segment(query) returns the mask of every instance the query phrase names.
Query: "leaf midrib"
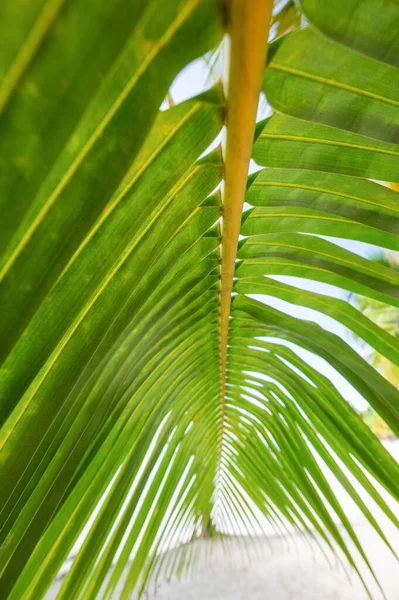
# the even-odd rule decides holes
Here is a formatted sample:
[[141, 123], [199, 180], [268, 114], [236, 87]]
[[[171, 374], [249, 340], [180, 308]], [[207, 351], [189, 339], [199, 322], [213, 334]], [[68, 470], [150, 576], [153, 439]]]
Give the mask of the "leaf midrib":
[[388, 104], [399, 107], [399, 102], [387, 97], [378, 95], [378, 94], [337, 81], [303, 71], [274, 62], [273, 62], [267, 67], [273, 70], [283, 72], [309, 80], [317, 82], [332, 87], [340, 89], [362, 96]]

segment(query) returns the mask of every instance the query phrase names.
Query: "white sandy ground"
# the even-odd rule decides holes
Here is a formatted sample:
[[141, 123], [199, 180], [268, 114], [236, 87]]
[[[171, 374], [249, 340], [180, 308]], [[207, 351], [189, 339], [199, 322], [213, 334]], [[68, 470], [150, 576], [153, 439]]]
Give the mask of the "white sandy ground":
[[[366, 600], [368, 596], [359, 580], [352, 574], [349, 581], [342, 567], [333, 559], [330, 567], [320, 551], [305, 544], [297, 536], [289, 551], [280, 539], [272, 538], [271, 546], [262, 539], [260, 552], [255, 549], [254, 544], [250, 549], [250, 562], [245, 565], [240, 559], [240, 554], [237, 545], [233, 551], [235, 566], [224, 556], [220, 546], [216, 548], [208, 566], [200, 568], [197, 573], [185, 580], [161, 584], [155, 594], [151, 589], [145, 597], [149, 600], [200, 600], [204, 599], [231, 600]], [[369, 525], [364, 524], [356, 526], [356, 531], [368, 554], [378, 577], [383, 585], [387, 600], [399, 600], [399, 564], [394, 557], [376, 538], [375, 534]], [[363, 569], [374, 599], [384, 598], [378, 588]], [[399, 552], [399, 538], [396, 545]]]
[[[246, 552], [237, 542], [232, 545], [229, 558], [225, 556], [220, 542], [216, 542], [207, 565], [201, 560], [194, 573], [180, 581], [175, 577], [171, 582], [161, 581], [155, 591], [152, 585], [144, 595], [144, 600], [319, 600], [367, 600], [368, 596], [360, 582], [354, 574], [349, 577], [333, 557], [329, 566], [321, 551], [303, 541], [300, 536], [294, 535], [289, 540], [276, 537], [267, 540], [263, 538], [256, 543], [249, 543]], [[378, 538], [368, 523], [362, 522], [355, 526], [355, 530], [368, 555], [378, 577], [383, 585], [387, 600], [399, 600], [399, 563]], [[383, 596], [364, 567], [363, 573], [375, 600], [381, 600]], [[399, 554], [399, 533], [385, 528], [394, 543], [396, 550]], [[55, 598], [61, 582], [57, 581], [52, 587], [47, 596], [47, 600]], [[200, 551], [206, 551], [209, 541], [196, 542], [201, 546]], [[114, 600], [118, 599], [122, 590], [121, 584], [113, 595]]]
[[[296, 533], [286, 537], [269, 536], [260, 538], [255, 542], [241, 539], [232, 543], [227, 557], [220, 541], [213, 543], [213, 551], [206, 562], [204, 556], [209, 554], [211, 541], [195, 542], [200, 556], [195, 571], [180, 580], [175, 577], [169, 582], [161, 578], [156, 590], [153, 583], [144, 595], [144, 600], [346, 600], [367, 600], [367, 593], [356, 575], [352, 571], [349, 577], [336, 558], [327, 552], [330, 564], [314, 542], [310, 544], [302, 535]], [[399, 600], [399, 562], [381, 540], [335, 479], [331, 477], [331, 484], [365, 551], [385, 592], [386, 600]], [[372, 501], [364, 499], [399, 556], [399, 533]], [[384, 597], [365, 566], [361, 566], [361, 571], [372, 594], [373, 600], [382, 600]], [[62, 582], [60, 578], [53, 585], [46, 596], [46, 600], [53, 600]], [[399, 440], [385, 446], [399, 460]], [[399, 516], [399, 506], [381, 490], [394, 512]], [[113, 596], [113, 600], [119, 600], [122, 589], [122, 582]], [[352, 544], [348, 540], [348, 548], [357, 556]], [[176, 553], [172, 552], [167, 555], [173, 560]], [[340, 530], [347, 541], [342, 528]]]

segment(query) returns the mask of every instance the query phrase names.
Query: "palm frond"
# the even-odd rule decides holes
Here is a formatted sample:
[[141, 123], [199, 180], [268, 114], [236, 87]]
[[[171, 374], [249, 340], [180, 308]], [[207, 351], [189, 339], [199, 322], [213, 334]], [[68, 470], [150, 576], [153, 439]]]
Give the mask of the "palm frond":
[[[333, 10], [320, 0], [302, 0], [307, 26], [295, 2], [275, 5], [271, 44], [264, 70], [272, 3], [206, 0], [111, 0], [105, 3], [77, 0], [36, 0], [19, 12], [13, 0], [3, 0], [0, 20], [9, 22], [11, 31], [0, 40], [0, 169], [1, 239], [0, 256], [1, 464], [0, 509], [1, 513], [0, 596], [12, 600], [41, 600], [69, 556], [74, 558], [57, 596], [64, 599], [110, 598], [123, 580], [122, 600], [142, 591], [163, 572], [171, 575], [193, 568], [197, 554], [190, 540], [235, 534], [256, 535], [267, 519], [278, 532], [299, 529], [344, 558], [361, 575], [347, 538], [373, 573], [373, 569], [325, 473], [332, 472], [388, 547], [393, 548], [361, 492], [365, 490], [397, 528], [399, 522], [379, 486], [399, 502], [399, 466], [329, 379], [301, 358], [303, 349], [329, 362], [399, 434], [399, 392], [338, 335], [284, 311], [284, 303], [313, 309], [343, 324], [397, 366], [399, 355], [395, 337], [350, 305], [348, 291], [398, 308], [399, 272], [391, 265], [379, 264], [339, 245], [337, 239], [365, 242], [398, 252], [398, 191], [376, 182], [399, 182], [399, 110], [396, 24], [399, 8], [395, 0], [338, 1]], [[221, 85], [164, 111], [159, 110], [175, 77], [189, 62], [219, 48], [226, 29], [230, 37], [230, 73], [225, 100]], [[330, 284], [343, 290], [343, 299], [300, 288], [300, 280]], [[261, 83], [275, 114], [254, 128]], [[226, 147], [207, 150], [226, 124]], [[263, 169], [247, 178], [250, 155]], [[284, 301], [279, 308], [268, 305], [267, 297]], [[242, 214], [244, 200], [251, 206]]]

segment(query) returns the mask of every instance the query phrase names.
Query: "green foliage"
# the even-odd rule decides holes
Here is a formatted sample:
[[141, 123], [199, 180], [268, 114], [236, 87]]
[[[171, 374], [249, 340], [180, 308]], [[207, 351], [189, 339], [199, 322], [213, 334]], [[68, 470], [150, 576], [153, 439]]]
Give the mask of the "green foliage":
[[[351, 303], [369, 320], [369, 324], [373, 323], [378, 326], [379, 331], [388, 333], [390, 338], [394, 339], [393, 344], [397, 344], [396, 340], [399, 338], [399, 311], [397, 307], [387, 304], [375, 299], [362, 296], [355, 295], [350, 297]], [[399, 366], [396, 360], [386, 352], [379, 352], [378, 345], [372, 344], [366, 347], [366, 356], [368, 361], [394, 386], [399, 390]], [[375, 410], [370, 407], [360, 414], [365, 422], [380, 439], [389, 439], [395, 436], [389, 427]], [[387, 253], [375, 254], [370, 258], [375, 262], [387, 266], [394, 270], [398, 271], [397, 254], [388, 251]]]
[[362, 418], [364, 421], [370, 428], [377, 437], [383, 440], [391, 439], [395, 437], [393, 433], [388, 426], [378, 414], [370, 407], [361, 413]]
[[[336, 455], [397, 527], [397, 519], [365, 471], [399, 501], [399, 466], [329, 380], [302, 359], [298, 346], [326, 360], [356, 388], [395, 432], [399, 432], [399, 391], [337, 335], [312, 322], [290, 316], [250, 296], [261, 294], [317, 310], [341, 322], [398, 367], [399, 355], [395, 337], [348, 303], [268, 277], [283, 275], [327, 283], [396, 308], [399, 304], [399, 273], [389, 265], [377, 264], [318, 236], [364, 241], [398, 251], [398, 192], [373, 181], [399, 182], [399, 82], [397, 36], [393, 35], [399, 7], [395, 0], [345, 1], [334, 2], [334, 19], [322, 0], [302, 0], [309, 27], [283, 35], [270, 53], [263, 89], [276, 114], [258, 125], [252, 156], [264, 169], [249, 179], [246, 201], [252, 206], [243, 218], [230, 323], [225, 405], [220, 399], [219, 286], [221, 199], [217, 189], [224, 175], [220, 148], [202, 156], [225, 122], [225, 103], [220, 86], [163, 112], [158, 110], [175, 76], [192, 60], [219, 46], [225, 30], [225, 5], [215, 0], [89, 0], [33, 0], [22, 11], [15, 0], [2, 0], [0, 19], [11, 27], [0, 39], [0, 195], [1, 419], [0, 508], [1, 514], [0, 597], [15, 600], [42, 599], [90, 518], [90, 528], [61, 587], [59, 598], [110, 598], [127, 567], [121, 598], [125, 599], [161, 572], [168, 544], [243, 530], [250, 534], [261, 513], [281, 532], [291, 526], [307, 531], [341, 553], [357, 569], [337, 521], [341, 523], [366, 564], [367, 558], [319, 463], [330, 468], [384, 541], [389, 543], [356, 487], [336, 462]], [[275, 12], [276, 35], [298, 28], [298, 11], [290, 1]], [[175, 573], [191, 563], [189, 551], [170, 570]]]

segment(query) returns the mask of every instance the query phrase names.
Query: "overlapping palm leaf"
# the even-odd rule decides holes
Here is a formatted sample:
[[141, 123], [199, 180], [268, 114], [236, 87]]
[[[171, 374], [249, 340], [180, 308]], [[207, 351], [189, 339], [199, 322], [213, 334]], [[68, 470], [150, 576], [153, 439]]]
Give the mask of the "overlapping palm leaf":
[[[358, 568], [337, 522], [341, 523], [366, 563], [362, 548], [319, 463], [330, 469], [388, 545], [385, 535], [353, 482], [336, 462], [336, 455], [396, 526], [398, 520], [364, 470], [399, 500], [398, 466], [328, 379], [300, 358], [299, 346], [328, 361], [399, 433], [399, 392], [342, 339], [313, 322], [301, 320], [265, 304], [256, 294], [311, 308], [338, 320], [395, 364], [399, 364], [396, 340], [345, 301], [305, 290], [267, 276], [294, 276], [330, 284], [398, 307], [399, 274], [318, 236], [335, 236], [398, 250], [398, 192], [372, 180], [399, 183], [399, 74], [392, 31], [399, 7], [394, 0], [336, 2], [340, 19], [330, 20], [323, 2], [303, 0], [303, 10], [311, 25], [283, 36], [271, 45], [264, 83], [266, 97], [277, 113], [257, 127], [252, 157], [266, 169], [249, 178], [246, 200], [253, 207], [243, 215], [230, 323], [225, 397], [221, 399], [220, 338], [220, 252], [223, 205], [218, 189], [224, 174], [220, 149], [204, 154], [225, 123], [225, 100], [219, 87], [160, 113], [158, 109], [175, 76], [191, 60], [218, 46], [224, 33], [226, 6], [213, 0], [113, 0], [103, 5], [79, 0], [35, 1], [21, 14], [6, 0], [1, 10], [15, 29], [2, 40], [1, 135], [1, 330], [1, 596], [8, 599], [42, 599], [81, 534], [77, 554], [59, 592], [60, 599], [111, 597], [122, 577], [124, 599], [162, 571], [166, 547], [198, 537], [253, 530], [265, 517], [281, 532], [292, 526], [314, 534]], [[276, 9], [283, 33], [298, 25], [298, 11], [291, 3]], [[173, 573], [191, 565], [193, 553], [184, 551], [168, 569]], [[369, 26], [374, 14], [382, 14], [378, 29]]]

